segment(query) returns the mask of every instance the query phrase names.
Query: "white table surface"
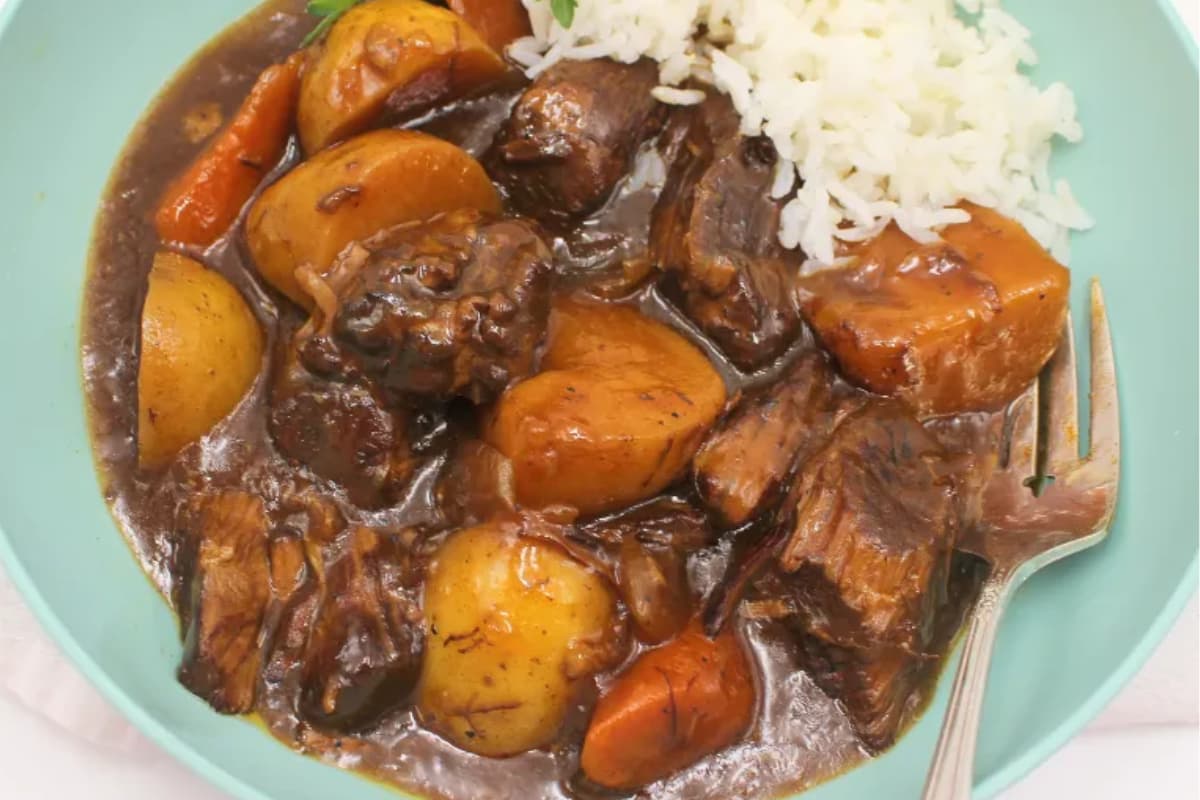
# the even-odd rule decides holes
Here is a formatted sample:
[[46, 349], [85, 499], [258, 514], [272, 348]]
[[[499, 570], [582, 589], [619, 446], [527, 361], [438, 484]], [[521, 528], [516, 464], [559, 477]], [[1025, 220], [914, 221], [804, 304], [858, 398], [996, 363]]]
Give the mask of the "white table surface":
[[[1191, 800], [1200, 797], [1200, 731], [1198, 681], [1200, 674], [1200, 618], [1195, 597], [1172, 632], [1138, 676], [1089, 727], [1052, 758], [1003, 795], [1003, 800], [1045, 800], [1056, 799], [1121, 800], [1137, 797], [1149, 800]], [[16, 800], [57, 800], [86, 797], [95, 800], [225, 800], [225, 795], [200, 779], [109, 713], [107, 705], [66, 663], [60, 663], [62, 693], [57, 705], [31, 710], [15, 694], [0, 688], [0, 798]], [[0, 659], [0, 674], [6, 667], [4, 655], [30, 648], [52, 653], [53, 645], [22, 625], [25, 611], [0, 573], [0, 626]], [[1195, 0], [1173, 0], [1195, 36], [1200, 22], [1200, 7]], [[75, 720], [82, 712], [96, 724], [88, 731], [68, 731], [52, 720]]]

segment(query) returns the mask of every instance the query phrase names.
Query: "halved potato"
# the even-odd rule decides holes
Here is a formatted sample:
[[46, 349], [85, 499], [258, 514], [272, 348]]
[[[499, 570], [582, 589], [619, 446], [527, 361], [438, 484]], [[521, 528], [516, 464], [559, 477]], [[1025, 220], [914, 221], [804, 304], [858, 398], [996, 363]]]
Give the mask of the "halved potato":
[[1053, 354], [1067, 313], [1069, 273], [1015, 221], [989, 209], [966, 204], [972, 220], [945, 228], [941, 242], [921, 246], [893, 226], [857, 250], [855, 263], [844, 269], [819, 272], [800, 281], [800, 301], [806, 318], [848, 378], [874, 392], [901, 397], [920, 414], [941, 414], [1000, 408], [1026, 388]]
[[586, 514], [619, 508], [655, 494], [680, 477], [727, 400], [724, 383], [704, 354], [674, 331], [628, 307], [565, 302], [554, 308], [542, 373], [509, 389], [499, 400], [486, 428], [486, 440], [513, 462], [518, 502], [531, 509], [566, 503]]
[[495, 212], [500, 210], [499, 196], [480, 164], [460, 148], [430, 135], [412, 131], [382, 130], [368, 133], [324, 151], [300, 165], [266, 190], [250, 209], [246, 227], [247, 243], [257, 268], [266, 280], [301, 306], [311, 307], [311, 299], [302, 291], [294, 276], [297, 268], [304, 264], [324, 272], [345, 245], [402, 222], [423, 220], [444, 212], [467, 208]]
[[452, 12], [420, 0], [369, 0], [353, 7], [338, 20], [322, 43], [317, 45], [302, 82], [298, 113], [299, 133], [306, 153], [314, 154], [329, 145], [366, 130], [380, 117], [386, 105], [395, 110], [415, 110], [447, 101], [499, 78], [508, 69], [501, 58], [468, 23]]
[[259, 323], [241, 295], [226, 279], [193, 260], [174, 253], [160, 252], [153, 261], [141, 323], [141, 344], [138, 380], [138, 462], [144, 469], [164, 466], [182, 448], [205, 434], [237, 405], [261, 369], [264, 339]]
[[624, 644], [612, 588], [604, 578], [574, 559], [554, 543], [525, 535], [531, 526], [552, 524], [535, 516], [507, 518], [455, 533], [440, 547], [429, 569], [424, 598], [426, 636], [423, 668], [417, 706], [423, 723], [461, 748], [487, 756], [511, 755], [552, 742], [567, 715], [575, 684], [619, 660]]

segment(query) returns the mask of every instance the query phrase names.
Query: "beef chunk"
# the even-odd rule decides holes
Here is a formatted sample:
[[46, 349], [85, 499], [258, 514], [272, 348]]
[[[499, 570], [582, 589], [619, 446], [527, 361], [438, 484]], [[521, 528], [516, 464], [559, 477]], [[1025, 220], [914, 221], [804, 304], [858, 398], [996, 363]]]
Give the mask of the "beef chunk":
[[938, 661], [935, 657], [915, 655], [898, 648], [887, 647], [867, 649], [843, 648], [807, 633], [800, 633], [799, 640], [801, 666], [825, 693], [841, 701], [857, 734], [872, 752], [883, 750], [893, 743], [904, 725], [918, 709], [922, 698], [918, 691], [936, 676]]
[[264, 617], [271, 598], [271, 572], [268, 556], [268, 525], [261, 498], [240, 491], [199, 495], [181, 515], [182, 543], [175, 572], [182, 577], [176, 600], [184, 633], [184, 653], [178, 676], [181, 683], [222, 713], [248, 713], [254, 705], [262, 661], [262, 632]]
[[276, 515], [278, 532], [291, 538], [302, 540], [312, 546], [319, 547], [332, 543], [346, 527], [345, 517], [332, 498], [321, 493], [312, 487], [306, 487], [298, 491], [287, 491], [280, 499]]
[[739, 117], [727, 97], [715, 94], [702, 104], [676, 114], [665, 135], [670, 165], [667, 182], [655, 208], [651, 232], [651, 246], [655, 262], [675, 275], [681, 309], [742, 369], [758, 368], [779, 356], [796, 337], [802, 327], [792, 285], [804, 256], [781, 247], [777, 237], [782, 203], [769, 197], [777, 154], [765, 138], [749, 138], [739, 134]]
[[458, 395], [477, 403], [490, 401], [512, 382], [527, 376], [534, 370], [535, 352], [542, 338], [549, 311], [551, 256], [535, 229], [519, 219], [491, 219], [474, 210], [462, 210], [417, 225], [403, 225], [381, 233], [343, 255], [339, 268], [352, 275], [337, 290], [339, 305], [332, 327], [335, 342], [359, 360], [367, 373], [380, 381], [388, 390], [443, 399]]
[[[796, 627], [800, 665], [827, 694], [840, 700], [860, 738], [873, 753], [889, 747], [921, 708], [938, 674], [941, 662], [973, 601], [984, 573], [981, 562], [964, 554], [955, 554], [951, 566], [949, 599], [937, 609], [928, 653], [915, 654], [903, 648], [886, 645], [865, 648], [840, 646], [810, 632], [802, 625]], [[793, 618], [793, 626], [803, 618]]]
[[416, 466], [406, 436], [407, 414], [388, 400], [383, 391], [362, 373], [352, 362], [341, 357], [327, 339], [303, 329], [292, 337], [282, 337], [276, 351], [270, 402], [269, 428], [276, 445], [285, 457], [308, 467], [314, 474], [342, 486], [353, 503], [365, 508], [380, 508], [397, 500]]
[[323, 552], [337, 541], [346, 527], [345, 518], [333, 499], [308, 486], [297, 490], [286, 487], [279, 498], [271, 516], [274, 525], [270, 536], [269, 553], [274, 600], [267, 617], [272, 639], [262, 671], [262, 684], [267, 693], [266, 701], [269, 705], [280, 696], [279, 692], [290, 693], [303, 662], [302, 657], [310, 637], [310, 631], [321, 596], [325, 561]]
[[948, 568], [959, 527], [955, 464], [903, 405], [878, 403], [854, 413], [841, 424], [826, 447], [804, 466], [787, 500], [786, 510], [794, 515], [790, 536], [780, 555], [780, 568], [790, 575], [789, 589], [810, 634], [843, 647], [869, 648], [888, 645], [916, 654], [927, 653], [934, 634], [936, 611], [946, 601]]
[[657, 83], [657, 67], [649, 59], [628, 65], [601, 58], [589, 61], [561, 61], [539, 76], [520, 98], [486, 161], [492, 176], [504, 186], [515, 209], [547, 222], [562, 222], [594, 212], [604, 204], [620, 179], [628, 173], [640, 144], [660, 128], [665, 111], [649, 93]]
[[308, 560], [308, 549], [303, 538], [289, 531], [271, 537], [269, 541], [268, 554], [272, 594], [276, 602], [272, 611], [277, 615], [305, 588], [310, 576], [310, 566]]
[[945, 450], [902, 404], [875, 402], [852, 413], [837, 428], [828, 444], [803, 467], [785, 503], [788, 536], [778, 560], [778, 569], [759, 579], [761, 595], [783, 601], [790, 611], [790, 624], [799, 635], [801, 664], [827, 693], [841, 701], [863, 742], [874, 751], [888, 746], [922, 703], [922, 691], [935, 677], [939, 660], [948, 647], [973, 590], [971, 565], [953, 553], [963, 508], [957, 496], [966, 463]]
[[348, 530], [340, 556], [325, 568], [320, 601], [303, 658], [299, 711], [306, 720], [320, 727], [352, 731], [369, 726], [407, 701], [419, 675], [422, 647], [419, 608], [415, 591], [417, 575], [405, 545], [395, 537], [372, 529], [359, 527]]
[[842, 404], [833, 395], [833, 375], [821, 353], [806, 353], [797, 359], [782, 377], [763, 391], [747, 398], [711, 433], [693, 462], [693, 470], [698, 493], [726, 526], [737, 527], [757, 517], [777, 500], [797, 464], [801, 464], [822, 447], [830, 435]]

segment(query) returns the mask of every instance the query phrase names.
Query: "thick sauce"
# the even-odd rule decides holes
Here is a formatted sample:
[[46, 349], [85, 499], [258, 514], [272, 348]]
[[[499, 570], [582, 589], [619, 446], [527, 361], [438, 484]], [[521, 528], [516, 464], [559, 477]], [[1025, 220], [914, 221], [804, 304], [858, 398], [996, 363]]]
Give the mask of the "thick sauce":
[[[301, 312], [264, 289], [243, 250], [240, 227], [205, 251], [188, 253], [233, 282], [249, 301], [269, 338], [262, 372], [250, 394], [217, 429], [183, 452], [166, 473], [150, 477], [136, 469], [136, 381], [139, 320], [147, 273], [159, 244], [150, 216], [166, 184], [203, 145], [190, 140], [184, 120], [194, 109], [216, 105], [228, 120], [261, 69], [289, 54], [312, 23], [298, 0], [275, 0], [255, 11], [199, 55], [165, 91], [134, 134], [113, 175], [97, 225], [85, 301], [82, 357], [95, 449], [105, 498], [139, 561], [164, 597], [173, 602], [178, 586], [171, 564], [179, 542], [174, 517], [188, 496], [201, 489], [241, 487], [272, 501], [305, 481], [274, 452], [265, 424], [267, 360], [281, 327], [298, 324]], [[827, 779], [867, 757], [843, 713], [795, 664], [788, 638], [774, 634], [771, 623], [738, 617], [737, 623], [757, 662], [761, 704], [754, 728], [739, 744], [637, 794], [662, 799], [773, 797]], [[335, 737], [312, 729], [296, 717], [297, 669], [287, 664], [268, 672], [256, 709], [271, 733], [295, 748], [342, 767], [360, 770], [422, 795], [447, 798], [578, 797], [590, 791], [573, 783], [578, 753], [568, 745], [497, 761], [466, 753], [418, 727], [410, 711], [395, 713], [367, 733]], [[648, 235], [648, 217], [658, 189], [654, 182], [630, 177], [614, 199], [571, 240], [556, 241], [556, 255], [579, 275], [605, 269], [630, 248], [636, 250]], [[511, 86], [431, 115], [419, 125], [479, 155], [505, 118], [521, 84], [515, 80]], [[435, 519], [430, 493], [439, 463], [435, 459], [413, 483], [408, 499], [394, 508], [369, 513], [342, 502], [348, 521], [395, 530]], [[772, 379], [773, 371], [744, 376], [736, 370], [654, 291], [643, 291], [634, 298], [644, 311], [677, 327], [707, 351], [734, 392]], [[987, 415], [939, 423], [938, 436], [971, 450], [994, 424]], [[695, 555], [689, 566], [693, 582], [702, 587], [714, 584], [729, 553], [728, 542]], [[654, 175], [656, 154], [646, 150], [634, 174]], [[295, 161], [294, 144], [280, 169]], [[926, 691], [913, 704], [924, 704]]]

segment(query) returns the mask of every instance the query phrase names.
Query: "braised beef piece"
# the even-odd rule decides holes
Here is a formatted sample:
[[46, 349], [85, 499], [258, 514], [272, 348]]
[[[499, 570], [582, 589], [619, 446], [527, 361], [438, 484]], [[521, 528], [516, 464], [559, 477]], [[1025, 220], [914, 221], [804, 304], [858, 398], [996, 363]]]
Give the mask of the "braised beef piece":
[[914, 655], [898, 648], [888, 647], [865, 649], [839, 647], [801, 630], [797, 638], [801, 666], [824, 692], [842, 703], [857, 734], [870, 751], [879, 752], [892, 744], [914, 712], [919, 710], [913, 706], [924, 696], [916, 692], [936, 676], [937, 658]]
[[922, 419], [922, 426], [936, 440], [943, 451], [951, 457], [956, 465], [956, 492], [961, 530], [966, 530], [979, 523], [983, 514], [983, 494], [999, 463], [999, 456], [1005, 437], [1005, 414], [969, 413]]
[[796, 466], [802, 464], [826, 443], [841, 412], [851, 402], [836, 397], [833, 388], [834, 376], [823, 355], [811, 351], [800, 356], [775, 383], [743, 400], [711, 433], [694, 460], [693, 473], [698, 493], [726, 527], [737, 527], [763, 514], [780, 496]]
[[184, 652], [178, 675], [181, 683], [222, 713], [247, 714], [254, 706], [263, 651], [261, 638], [265, 613], [271, 600], [271, 571], [268, 558], [268, 523], [261, 498], [247, 493], [233, 491], [197, 496], [180, 515], [181, 542], [174, 571], [180, 578], [176, 603], [184, 633]]
[[419, 676], [423, 644], [417, 588], [419, 577], [406, 543], [396, 536], [365, 527], [355, 527], [346, 533], [340, 555], [324, 569], [320, 600], [303, 658], [299, 711], [304, 718], [316, 726], [350, 731], [367, 727], [406, 702]]
[[588, 61], [561, 61], [537, 77], [519, 99], [485, 162], [493, 178], [504, 187], [513, 206], [523, 213], [551, 223], [562, 223], [594, 212], [604, 204], [621, 178], [628, 173], [640, 144], [660, 129], [666, 111], [649, 93], [658, 83], [657, 66], [647, 58], [630, 65], [600, 58]]
[[856, 732], [870, 751], [879, 752], [890, 746], [921, 710], [921, 706], [928, 697], [928, 689], [938, 675], [942, 660], [973, 601], [985, 569], [983, 563], [966, 554], [955, 554], [951, 563], [950, 591], [946, 602], [937, 610], [928, 654], [914, 654], [902, 648], [887, 645], [865, 648], [839, 646], [809, 632], [793, 617], [792, 624], [797, 636], [800, 665], [824, 692], [841, 701]]
[[961, 505], [957, 495], [964, 463], [944, 449], [900, 403], [875, 402], [851, 414], [839, 425], [827, 445], [802, 467], [783, 507], [789, 521], [776, 570], [758, 581], [761, 595], [781, 600], [790, 607], [791, 623], [800, 633], [803, 666], [826, 692], [843, 703], [854, 726], [869, 747], [877, 749], [890, 744], [910, 710], [914, 690], [930, 678], [948, 641], [947, 616], [958, 613], [950, 586], [953, 549], [960, 527]]
[[670, 168], [666, 184], [656, 206], [651, 231], [651, 251], [658, 266], [674, 274], [677, 300], [684, 311], [740, 369], [753, 370], [778, 357], [797, 336], [802, 326], [792, 287], [804, 255], [779, 245], [778, 232], [782, 202], [769, 197], [777, 156], [768, 139], [740, 135], [738, 114], [726, 96], [711, 92], [708, 100], [698, 106], [676, 112], [664, 135]]
[[264, 639], [265, 652], [261, 670], [261, 683], [266, 697], [259, 699], [269, 702], [271, 693], [284, 685], [290, 675], [298, 672], [301, 655], [306, 644], [318, 597], [320, 564], [319, 549], [314, 542], [287, 525], [273, 528], [269, 538], [268, 553], [273, 594], [272, 602], [268, 605], [263, 628], [270, 636]]
[[631, 617], [634, 631], [640, 640], [648, 644], [656, 644], [668, 640], [682, 631], [694, 613], [696, 603], [687, 575], [687, 555], [710, 544], [714, 538], [702, 512], [679, 498], [662, 497], [617, 515], [581, 525], [581, 536], [602, 546], [613, 559], [616, 583]]
[[270, 400], [269, 430], [279, 451], [291, 461], [307, 466], [314, 474], [343, 487], [352, 503], [364, 508], [381, 508], [397, 500], [412, 474], [416, 463], [407, 438], [408, 414], [385, 396], [384, 392], [352, 360], [344, 358], [327, 338], [302, 330], [291, 337], [282, 336], [275, 352]]
[[320, 547], [332, 543], [346, 527], [345, 517], [333, 499], [312, 487], [305, 487], [297, 491], [293, 490], [285, 491], [274, 514], [276, 534], [299, 539], [314, 547]]
[[779, 508], [797, 470], [826, 445], [839, 421], [866, 401], [862, 395], [839, 391], [828, 363], [819, 352], [802, 353], [772, 384], [742, 400], [713, 431], [693, 461], [693, 475], [697, 493], [703, 499], [718, 523], [731, 530], [731, 547], [722, 578], [706, 604], [702, 621], [713, 636], [729, 622], [748, 586], [760, 572], [771, 565], [789, 534], [786, 523], [790, 512]]
[[339, 304], [332, 326], [333, 340], [361, 363], [364, 370], [391, 391], [443, 399], [460, 396], [479, 404], [493, 399], [511, 383], [531, 374], [548, 315], [552, 267], [550, 254], [534, 227], [519, 219], [493, 219], [473, 210], [462, 210], [423, 223], [399, 226], [376, 235], [343, 255], [333, 272], [344, 271], [348, 277], [336, 288]]
[[813, 635], [844, 646], [871, 647], [886, 643], [917, 653], [926, 652], [932, 636], [934, 615], [945, 599], [947, 570], [959, 527], [955, 462], [909, 412], [898, 404], [875, 403], [851, 415], [840, 425], [825, 448], [805, 465], [785, 503], [794, 515], [789, 538], [780, 555], [780, 568], [791, 575], [791, 594]]
[[311, 576], [307, 547], [304, 538], [291, 532], [284, 532], [278, 535], [271, 535], [268, 544], [268, 560], [271, 586], [276, 614], [294, 598], [300, 593]]
[[325, 556], [346, 528], [346, 519], [333, 499], [310, 486], [296, 491], [289, 487], [282, 492], [271, 515], [272, 525], [269, 552], [274, 600], [268, 610], [267, 625], [272, 634], [268, 655], [262, 669], [263, 684], [268, 690], [295, 685], [290, 677], [300, 673], [314, 618], [321, 599], [325, 568]]

